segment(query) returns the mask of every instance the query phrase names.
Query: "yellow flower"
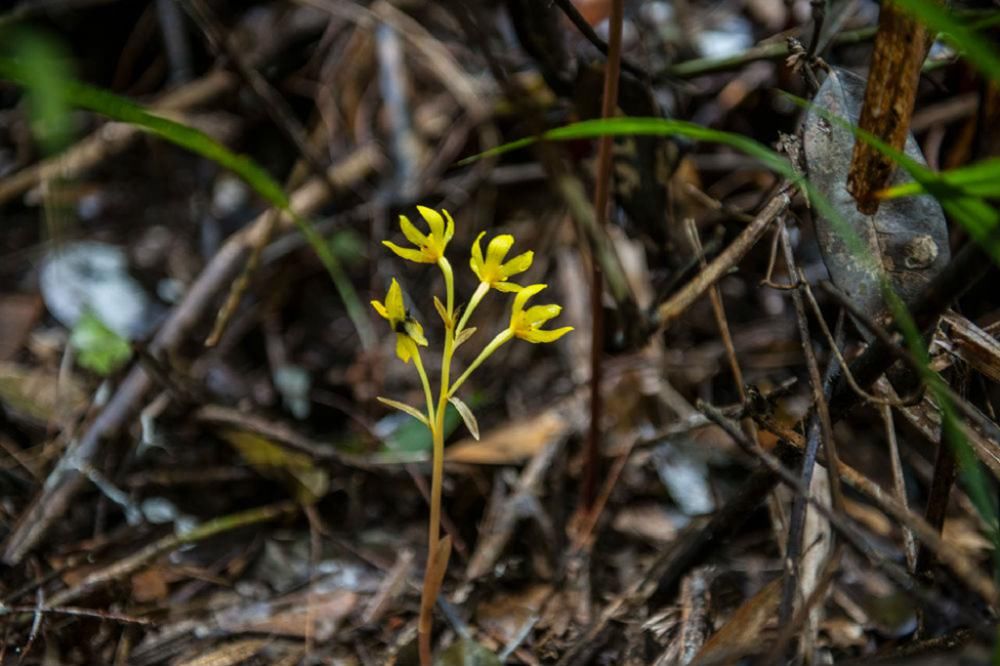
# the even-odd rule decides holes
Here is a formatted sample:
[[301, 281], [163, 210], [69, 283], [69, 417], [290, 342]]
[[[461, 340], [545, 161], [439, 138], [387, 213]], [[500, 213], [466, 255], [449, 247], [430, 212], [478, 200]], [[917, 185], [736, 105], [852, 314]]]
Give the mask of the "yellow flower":
[[393, 330], [397, 335], [396, 353], [401, 360], [408, 363], [411, 357], [417, 354], [416, 345], [427, 346], [427, 342], [421, 325], [407, 313], [403, 301], [402, 290], [394, 277], [384, 302], [384, 304], [372, 299], [371, 304], [378, 313], [389, 322]]
[[562, 307], [554, 304], [539, 305], [524, 309], [527, 300], [546, 288], [546, 284], [536, 284], [522, 288], [516, 296], [513, 305], [509, 329], [512, 335], [532, 343], [546, 343], [555, 341], [567, 333], [573, 330], [573, 327], [563, 327], [558, 329], [548, 330], [541, 329], [542, 325], [560, 314]]
[[429, 226], [429, 234], [424, 234], [405, 216], [400, 215], [400, 225], [404, 236], [418, 249], [404, 248], [389, 241], [383, 241], [383, 244], [399, 256], [412, 262], [434, 264], [444, 257], [445, 250], [448, 243], [454, 235], [454, 222], [448, 211], [442, 210], [444, 217], [436, 211], [423, 206], [416, 207]]
[[519, 255], [504, 263], [504, 259], [512, 247], [514, 240], [513, 236], [506, 234], [499, 235], [491, 240], [488, 245], [485, 260], [479, 243], [486, 232], [480, 233], [472, 247], [472, 253], [470, 264], [472, 270], [483, 284], [501, 291], [510, 292], [519, 291], [522, 286], [506, 281], [512, 276], [525, 271], [531, 266], [533, 259], [533, 252], [529, 251]]

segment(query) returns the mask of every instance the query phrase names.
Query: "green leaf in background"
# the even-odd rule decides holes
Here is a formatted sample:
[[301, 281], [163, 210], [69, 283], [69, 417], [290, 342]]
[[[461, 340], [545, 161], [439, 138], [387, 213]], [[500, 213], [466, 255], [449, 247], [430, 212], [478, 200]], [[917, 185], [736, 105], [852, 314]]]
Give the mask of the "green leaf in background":
[[[726, 145], [758, 159], [765, 165], [805, 190], [813, 206], [836, 226], [846, 246], [859, 261], [874, 264], [875, 260], [860, 239], [825, 197], [779, 153], [747, 137], [711, 129], [687, 122], [658, 118], [625, 118], [619, 117], [574, 123], [548, 131], [537, 137], [529, 137], [503, 145], [467, 159], [463, 163], [529, 146], [541, 140], [569, 140], [604, 136], [645, 135], [678, 136]], [[960, 426], [956, 410], [944, 388], [944, 380], [930, 368], [930, 358], [922, 336], [904, 303], [883, 276], [881, 285], [885, 299], [905, 339], [907, 346], [919, 363], [922, 378], [928, 385], [942, 412], [944, 438], [953, 448], [970, 496], [988, 526], [1000, 567], [1000, 527], [997, 520], [997, 509], [989, 493], [985, 476]], [[938, 198], [943, 208], [975, 238], [988, 247], [995, 259], [1000, 260], [1000, 246], [990, 233], [1000, 223], [998, 211], [981, 199], [955, 195], [954, 190], [926, 168], [847, 122], [854, 133], [891, 155], [932, 195]], [[784, 94], [804, 108], [812, 106], [810, 101]], [[843, 118], [829, 118], [834, 122], [847, 123]]]
[[[953, 188], [964, 196], [969, 196], [990, 199], [1000, 199], [1000, 158], [988, 158], [975, 163], [939, 173], [935, 175], [942, 183]], [[925, 193], [924, 187], [918, 182], [911, 182], [893, 186], [880, 193], [880, 198], [889, 199]]]
[[935, 31], [942, 33], [942, 37], [963, 54], [965, 58], [996, 83], [1000, 85], [1000, 55], [988, 39], [983, 37], [973, 29], [958, 20], [942, 5], [932, 0], [894, 0], [894, 4], [914, 17], [923, 24]]
[[[59, 82], [64, 98], [74, 106], [90, 110], [115, 120], [133, 125], [212, 161], [236, 174], [270, 204], [291, 217], [327, 270], [364, 347], [370, 347], [374, 340], [374, 334], [366, 312], [354, 288], [328, 244], [310, 223], [294, 212], [282, 187], [261, 167], [247, 156], [234, 153], [202, 131], [151, 113], [141, 106], [127, 99], [67, 78]], [[0, 58], [0, 79], [9, 80], [34, 92], [38, 83], [33, 77], [35, 67], [25, 58]]]
[[52, 154], [64, 149], [72, 137], [71, 108], [66, 92], [71, 78], [68, 55], [58, 42], [41, 33], [11, 30], [0, 33], [0, 39], [6, 40], [8, 48], [24, 63], [25, 76], [32, 82], [27, 99], [33, 134], [41, 144], [46, 154]]
[[461, 638], [452, 644], [435, 659], [434, 666], [501, 666], [503, 662], [491, 651], [484, 646], [470, 638]]
[[132, 350], [129, 342], [110, 329], [95, 315], [89, 311], [83, 313], [72, 329], [70, 343], [77, 352], [77, 360], [81, 366], [101, 376], [107, 376], [121, 367], [131, 358]]

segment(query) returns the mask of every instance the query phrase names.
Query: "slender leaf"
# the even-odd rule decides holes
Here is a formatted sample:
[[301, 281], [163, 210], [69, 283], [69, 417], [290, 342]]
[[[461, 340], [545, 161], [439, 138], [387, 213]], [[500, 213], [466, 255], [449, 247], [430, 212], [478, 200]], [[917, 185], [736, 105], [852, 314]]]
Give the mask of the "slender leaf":
[[474, 439], [479, 440], [480, 438], [478, 423], [474, 414], [470, 408], [461, 400], [455, 396], [449, 397], [449, 402], [454, 405]]
[[[214, 162], [236, 174], [273, 206], [291, 217], [328, 271], [364, 346], [372, 345], [374, 335], [360, 299], [329, 246], [308, 222], [291, 209], [289, 200], [282, 187], [268, 173], [249, 157], [235, 153], [200, 130], [154, 114], [130, 100], [67, 78], [61, 84], [65, 98], [70, 104], [140, 128]], [[35, 90], [37, 83], [32, 77], [32, 68], [21, 60], [0, 58], [0, 79], [5, 79], [31, 90]]]
[[[571, 124], [549, 131], [538, 137], [529, 137], [503, 145], [463, 161], [467, 163], [485, 156], [501, 154], [531, 145], [540, 140], [569, 140], [602, 136], [648, 135], [677, 136], [727, 145], [756, 158], [806, 191], [813, 206], [837, 228], [849, 250], [861, 261], [877, 267], [876, 260], [855, 233], [824, 196], [781, 155], [747, 137], [709, 129], [688, 122], [657, 118], [609, 118]], [[942, 412], [945, 439], [953, 449], [974, 503], [989, 526], [996, 550], [1000, 553], [1000, 530], [997, 521], [997, 510], [988, 494], [985, 477], [959, 425], [957, 413], [944, 389], [944, 380], [930, 368], [930, 359], [921, 334], [905, 305], [879, 270], [874, 274], [881, 274], [880, 284], [887, 304], [897, 323], [911, 352], [918, 361], [922, 377], [929, 387]], [[967, 197], [942, 199], [948, 190], [930, 171], [897, 151], [893, 151], [904, 168], [933, 195], [941, 201], [942, 206], [977, 238], [985, 242], [991, 240], [985, 235], [996, 226], [997, 211], [981, 200]], [[810, 106], [809, 101], [793, 98], [804, 107]], [[856, 134], [863, 135], [859, 129], [848, 123]], [[872, 139], [891, 151], [885, 144], [868, 135]], [[836, 122], [847, 122], [842, 119], [830, 119]]]
[[964, 57], [995, 82], [1000, 85], [1000, 54], [988, 40], [962, 22], [958, 21], [944, 6], [932, 0], [894, 0], [894, 4], [915, 17], [922, 23], [936, 31], [942, 33], [945, 39], [964, 54]]
[[[961, 192], [963, 196], [968, 196], [989, 199], [1000, 199], [1000, 158], [988, 158], [975, 163], [939, 173], [935, 176], [944, 184]], [[921, 183], [914, 181], [893, 186], [880, 193], [881, 198], [888, 199], [925, 193], [926, 191]]]
[[426, 416], [412, 406], [402, 402], [379, 396], [376, 399], [380, 402], [388, 406], [399, 410], [415, 418], [429, 428], [430, 424]]

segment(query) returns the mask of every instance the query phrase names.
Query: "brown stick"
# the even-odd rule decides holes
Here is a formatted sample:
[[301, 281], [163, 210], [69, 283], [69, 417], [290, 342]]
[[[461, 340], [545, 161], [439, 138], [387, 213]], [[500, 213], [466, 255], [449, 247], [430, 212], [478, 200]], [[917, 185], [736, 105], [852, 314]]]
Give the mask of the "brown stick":
[[[595, 500], [599, 474], [601, 429], [600, 425], [602, 410], [600, 389], [602, 365], [603, 331], [604, 327], [602, 302], [603, 288], [603, 274], [599, 261], [592, 261], [591, 305], [592, 309], [590, 426], [588, 434], [582, 486], [582, 507], [590, 508]], [[616, 115], [621, 58], [621, 37], [623, 21], [623, 0], [612, 0], [609, 27], [609, 37], [608, 60], [605, 71], [601, 117], [606, 119]], [[598, 229], [606, 226], [611, 183], [612, 151], [612, 136], [606, 135], [598, 139], [598, 163], [595, 187], [594, 208]]]
[[[895, 6], [894, 2], [884, 2], [881, 8], [878, 31], [875, 38], [872, 62], [859, 121], [860, 128], [871, 133], [898, 150], [903, 149], [909, 129], [917, 92], [920, 71], [928, 46], [927, 33], [920, 23]], [[854, 197], [859, 211], [870, 215], [876, 212], [879, 204], [873, 194], [888, 185], [895, 166], [893, 160], [860, 138], [855, 144], [847, 184], [848, 189]]]
[[658, 306], [656, 313], [656, 324], [663, 329], [679, 317], [728, 271], [741, 260], [763, 235], [774, 219], [787, 209], [791, 200], [789, 194], [783, 191], [768, 202], [764, 208], [738, 236], [735, 240], [687, 284], [666, 301]]

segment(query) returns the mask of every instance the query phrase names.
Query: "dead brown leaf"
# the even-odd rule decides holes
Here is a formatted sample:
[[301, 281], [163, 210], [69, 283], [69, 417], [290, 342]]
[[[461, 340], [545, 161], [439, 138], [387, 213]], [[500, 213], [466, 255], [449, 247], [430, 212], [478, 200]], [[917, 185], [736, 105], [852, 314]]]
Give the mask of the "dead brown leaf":
[[524, 421], [510, 423], [485, 434], [480, 440], [465, 439], [448, 448], [446, 455], [447, 461], [477, 464], [492, 464], [499, 465], [517, 463], [532, 457], [547, 444], [564, 435], [570, 426], [569, 421], [555, 409], [550, 409]]
[[87, 395], [81, 386], [69, 377], [60, 379], [57, 374], [39, 369], [32, 369], [16, 364], [0, 363], [0, 403], [16, 415], [42, 425], [70, 418], [84, 409], [87, 403]]
[[742, 656], [756, 651], [763, 645], [761, 634], [767, 623], [774, 615], [780, 600], [783, 579], [777, 578], [763, 588], [736, 610], [727, 622], [707, 640], [691, 664], [713, 664], [734, 663]]
[[42, 301], [37, 295], [27, 294], [9, 294], [0, 297], [0, 361], [5, 361], [11, 358], [21, 347], [26, 337], [38, 319], [42, 311]]

